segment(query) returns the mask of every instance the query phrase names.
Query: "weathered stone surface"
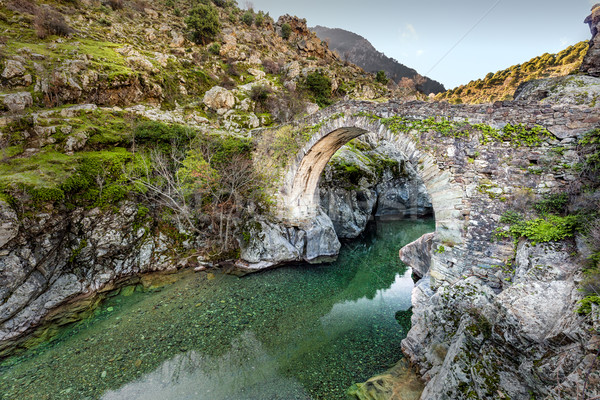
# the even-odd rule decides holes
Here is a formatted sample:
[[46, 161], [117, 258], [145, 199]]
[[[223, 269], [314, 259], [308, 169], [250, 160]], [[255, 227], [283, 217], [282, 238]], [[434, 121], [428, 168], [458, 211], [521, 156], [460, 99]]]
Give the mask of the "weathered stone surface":
[[293, 261], [305, 261], [311, 263], [330, 261], [336, 258], [341, 246], [337, 237], [331, 221], [326, 214], [320, 213], [315, 219], [300, 227], [290, 227], [283, 224], [275, 224], [258, 218], [250, 224], [244, 238], [239, 240], [241, 249], [240, 260], [236, 265], [240, 269], [253, 271], [263, 269]]
[[33, 105], [33, 99], [30, 92], [18, 92], [18, 93], [5, 94], [3, 101], [4, 105], [12, 112], [20, 112]]
[[589, 24], [592, 37], [589, 43], [589, 49], [583, 60], [580, 71], [592, 76], [600, 77], [600, 8], [600, 4], [597, 4], [592, 7], [591, 13], [583, 22]]
[[406, 360], [401, 360], [397, 365], [384, 373], [371, 378], [363, 383], [358, 383], [352, 386], [348, 391], [349, 395], [360, 400], [416, 400], [420, 399], [423, 389], [423, 385], [418, 376]]
[[423, 278], [429, 271], [431, 260], [431, 249], [434, 236], [434, 233], [427, 233], [416, 240], [406, 245], [401, 249], [399, 251], [399, 257], [402, 262], [410, 266], [414, 274], [419, 278]]
[[2, 78], [9, 79], [22, 76], [25, 74], [26, 70], [21, 62], [14, 60], [6, 60], [5, 67], [2, 73]]
[[529, 81], [522, 84], [518, 87], [514, 96], [516, 101], [539, 101], [545, 104], [595, 105], [600, 98], [600, 78], [589, 76], [579, 75], [577, 76], [568, 76], [535, 80]]
[[[146, 237], [144, 228], [139, 232], [132, 229], [137, 211], [137, 205], [125, 202], [117, 213], [113, 213], [96, 209], [89, 210], [77, 209], [67, 215], [56, 212], [32, 216], [20, 221], [20, 229], [16, 232], [14, 226], [5, 227], [2, 223], [3, 239], [12, 238], [2, 244], [0, 259], [0, 354], [15, 346], [39, 323], [53, 317], [53, 310], [73, 298], [100, 290], [118, 279], [141, 273], [178, 267], [172, 263], [167, 251], [169, 239], [162, 234], [155, 237]], [[0, 211], [3, 217], [12, 218], [11, 214], [0, 201]]]
[[16, 212], [10, 206], [6, 201], [0, 199], [0, 249], [7, 243], [11, 240], [17, 236], [19, 229], [19, 224]]
[[214, 110], [228, 110], [232, 108], [235, 104], [235, 98], [232, 93], [228, 90], [219, 86], [215, 86], [206, 92], [203, 99], [203, 103], [209, 107]]

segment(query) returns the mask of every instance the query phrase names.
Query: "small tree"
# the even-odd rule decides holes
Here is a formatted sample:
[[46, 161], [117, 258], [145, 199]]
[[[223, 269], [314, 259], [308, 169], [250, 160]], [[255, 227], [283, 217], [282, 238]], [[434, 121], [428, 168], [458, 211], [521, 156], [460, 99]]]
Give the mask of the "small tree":
[[381, 70], [377, 72], [376, 77], [376, 81], [382, 84], [387, 84], [389, 80], [386, 76], [385, 71]]
[[218, 14], [215, 8], [209, 5], [204, 5], [202, 4], [190, 10], [189, 15], [185, 20], [188, 30], [192, 36], [194, 43], [203, 44], [213, 39], [220, 31], [220, 26]]
[[307, 75], [305, 81], [306, 88], [312, 93], [314, 101], [321, 107], [329, 106], [332, 103], [331, 98], [331, 89], [332, 87], [330, 79], [320, 71], [316, 71]]
[[281, 27], [281, 34], [283, 39], [287, 40], [290, 38], [291, 32], [292, 31], [291, 27], [288, 23], [284, 23]]
[[252, 12], [251, 11], [247, 11], [243, 14], [242, 18], [242, 22], [249, 26], [250, 26], [253, 24], [254, 20], [254, 16]]

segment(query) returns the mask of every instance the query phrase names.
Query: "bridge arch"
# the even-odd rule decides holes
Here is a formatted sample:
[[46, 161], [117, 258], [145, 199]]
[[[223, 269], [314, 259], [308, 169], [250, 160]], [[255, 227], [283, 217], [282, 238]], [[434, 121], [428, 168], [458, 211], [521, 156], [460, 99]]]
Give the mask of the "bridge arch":
[[463, 222], [460, 217], [463, 207], [464, 189], [454, 179], [452, 171], [439, 168], [436, 158], [418, 146], [418, 139], [407, 133], [394, 133], [377, 118], [366, 116], [341, 116], [324, 122], [300, 151], [287, 170], [285, 182], [281, 189], [282, 209], [286, 221], [293, 225], [301, 225], [315, 216], [319, 206], [318, 184], [321, 173], [335, 152], [351, 140], [362, 135], [374, 135], [379, 138], [392, 142], [413, 166], [423, 181], [431, 198], [436, 220], [436, 234], [438, 240], [455, 244], [463, 244]]

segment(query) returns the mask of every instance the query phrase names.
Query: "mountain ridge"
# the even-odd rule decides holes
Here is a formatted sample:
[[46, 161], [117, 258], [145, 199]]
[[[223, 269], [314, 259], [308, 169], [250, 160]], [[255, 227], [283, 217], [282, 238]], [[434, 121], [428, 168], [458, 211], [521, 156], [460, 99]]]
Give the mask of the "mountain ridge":
[[386, 72], [387, 77], [391, 79], [396, 83], [403, 86], [412, 84], [406, 80], [412, 80], [417, 89], [427, 94], [433, 93], [436, 94], [446, 90], [442, 84], [425, 76], [420, 75], [416, 70], [406, 66], [394, 59], [377, 50], [367, 39], [356, 33], [339, 28], [330, 28], [318, 25], [309, 29], [314, 32], [318, 37], [328, 43], [330, 49], [338, 53], [341, 58], [347, 61], [354, 63], [368, 72], [375, 72], [382, 70]]

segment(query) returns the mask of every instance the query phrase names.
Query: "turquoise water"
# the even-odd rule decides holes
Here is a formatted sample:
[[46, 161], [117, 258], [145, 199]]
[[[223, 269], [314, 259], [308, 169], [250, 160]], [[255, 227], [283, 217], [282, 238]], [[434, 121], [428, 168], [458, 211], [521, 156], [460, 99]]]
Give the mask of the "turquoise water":
[[347, 388], [389, 368], [401, 357], [400, 343], [409, 328], [405, 312], [402, 325], [395, 319], [396, 312], [409, 309], [412, 284], [409, 271], [398, 259], [397, 252], [400, 247], [433, 229], [433, 221], [379, 222], [362, 241], [344, 245], [337, 262], [327, 265], [300, 265], [280, 268], [239, 278], [230, 275], [184, 272], [177, 274], [177, 282], [149, 292], [125, 290], [105, 301], [97, 315], [64, 331], [51, 342], [0, 364], [0, 399], [175, 399], [238, 400], [345, 399]]

